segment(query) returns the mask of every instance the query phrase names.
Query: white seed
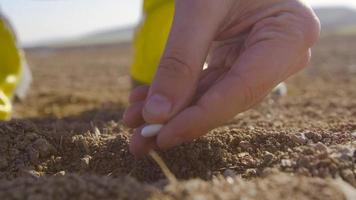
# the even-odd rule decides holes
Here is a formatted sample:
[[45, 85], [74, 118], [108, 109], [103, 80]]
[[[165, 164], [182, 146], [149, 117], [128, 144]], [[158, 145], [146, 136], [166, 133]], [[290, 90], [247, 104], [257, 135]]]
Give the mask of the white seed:
[[208, 68], [208, 64], [209, 63], [205, 62], [203, 68], [203, 70], [206, 70]]
[[142, 129], [141, 134], [142, 136], [147, 138], [149, 137], [153, 137], [157, 135], [160, 130], [163, 126], [162, 124], [151, 124], [146, 126]]
[[272, 91], [272, 94], [278, 97], [282, 97], [287, 95], [288, 91], [288, 89], [287, 85], [283, 82], [280, 83], [280, 84], [275, 87]]

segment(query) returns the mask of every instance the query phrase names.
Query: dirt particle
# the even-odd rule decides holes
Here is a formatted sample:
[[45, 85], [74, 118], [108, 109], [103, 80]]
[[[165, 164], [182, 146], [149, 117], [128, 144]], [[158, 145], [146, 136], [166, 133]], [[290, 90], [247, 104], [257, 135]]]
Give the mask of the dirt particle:
[[8, 162], [6, 158], [4, 157], [0, 157], [0, 170], [4, 169], [8, 166]]
[[63, 176], [67, 173], [64, 171], [60, 171], [56, 173], [55, 172], [54, 176]]
[[32, 145], [34, 149], [38, 150], [40, 158], [46, 158], [48, 157], [55, 152], [55, 149], [46, 139], [42, 138], [38, 138]]
[[38, 178], [41, 176], [40, 173], [32, 169], [23, 169], [22, 168], [21, 173], [23, 176], [27, 176], [31, 177]]
[[240, 147], [246, 150], [247, 149], [252, 146], [251, 145], [248, 141], [241, 141], [239, 144]]
[[328, 151], [328, 147], [322, 143], [320, 142], [319, 142], [315, 145], [315, 149], [318, 151], [323, 152], [327, 152]]
[[351, 133], [351, 135], [355, 140], [356, 138], [356, 131], [355, 131]]
[[341, 171], [341, 175], [343, 178], [345, 180], [353, 186], [356, 187], [356, 174], [354, 174], [352, 170], [348, 169], [343, 170]]
[[87, 154], [91, 153], [90, 152], [89, 142], [88, 142], [86, 138], [85, 138], [81, 135], [76, 135], [78, 136], [73, 136], [72, 140], [77, 146], [81, 151]]
[[292, 134], [291, 138], [293, 141], [299, 144], [302, 144], [303, 145], [307, 143], [308, 141], [308, 137], [307, 139], [304, 133], [297, 133], [293, 135]]
[[253, 177], [257, 175], [257, 170], [252, 168], [251, 169], [247, 169], [245, 174], [246, 174], [247, 177]]
[[233, 177], [231, 178], [236, 177], [236, 173], [232, 170], [230, 169], [226, 169], [223, 174], [225, 178], [226, 177]]
[[281, 166], [285, 168], [292, 167], [292, 161], [288, 159], [282, 159], [281, 162]]
[[264, 156], [263, 158], [263, 162], [265, 165], [269, 165], [270, 164], [274, 161], [275, 157], [273, 154], [267, 151], [266, 151]]
[[314, 132], [305, 132], [304, 135], [309, 139], [314, 141], [312, 142], [317, 142], [322, 140], [323, 136], [322, 138], [321, 134]]
[[91, 156], [88, 155], [84, 156], [84, 157], [80, 159], [80, 163], [81, 169], [88, 169], [90, 165], [90, 161], [92, 158]]
[[349, 161], [347, 160], [352, 160], [354, 155], [352, 154], [354, 154], [354, 150], [356, 150], [356, 149], [348, 146], [344, 146], [344, 147], [338, 149], [336, 155], [334, 152], [334, 157], [336, 157], [342, 160]]

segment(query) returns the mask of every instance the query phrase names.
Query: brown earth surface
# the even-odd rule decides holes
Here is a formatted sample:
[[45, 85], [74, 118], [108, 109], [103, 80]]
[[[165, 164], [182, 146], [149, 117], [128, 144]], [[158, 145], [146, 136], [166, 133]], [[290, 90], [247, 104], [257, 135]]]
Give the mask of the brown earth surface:
[[127, 45], [100, 46], [65, 49], [27, 49], [27, 56], [34, 75], [34, 83], [26, 101], [15, 105], [15, 119], [9, 122], [0, 122], [0, 199], [262, 199], [342, 199], [351, 200], [356, 198], [356, 37], [328, 37], [321, 40], [314, 50], [314, 54], [310, 67], [287, 81], [288, 89], [288, 96], [278, 98], [269, 96], [258, 107], [238, 115], [234, 119], [192, 143], [182, 145], [166, 152], [158, 152], [178, 181], [168, 181], [160, 168], [150, 157], [136, 160], [127, 150], [131, 131], [121, 124], [121, 117], [130, 88], [130, 82], [127, 72], [131, 56], [131, 48]]

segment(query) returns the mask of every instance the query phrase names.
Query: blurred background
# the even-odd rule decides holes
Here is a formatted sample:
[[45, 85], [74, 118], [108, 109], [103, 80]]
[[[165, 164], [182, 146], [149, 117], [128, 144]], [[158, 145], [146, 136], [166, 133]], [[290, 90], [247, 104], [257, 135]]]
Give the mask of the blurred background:
[[[16, 30], [18, 35], [20, 44], [25, 47], [31, 47], [40, 45], [53, 44], [71, 45], [101, 43], [121, 42], [130, 40], [134, 28], [139, 22], [142, 14], [141, 9], [142, 0], [60, 0], [0, 0], [0, 6], [2, 10], [12, 23]], [[352, 9], [356, 8], [356, 2], [349, 0], [305, 0], [314, 7], [322, 22], [324, 33], [337, 32], [343, 34], [350, 34], [356, 30], [356, 11]]]

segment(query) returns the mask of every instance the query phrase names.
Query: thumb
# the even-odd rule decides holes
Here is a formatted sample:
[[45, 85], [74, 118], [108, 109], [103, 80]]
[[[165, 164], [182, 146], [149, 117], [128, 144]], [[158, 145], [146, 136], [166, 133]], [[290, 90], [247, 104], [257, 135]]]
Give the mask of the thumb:
[[213, 5], [204, 5], [204, 1], [181, 0], [176, 2], [175, 13], [174, 19], [169, 36], [166, 47], [157, 70], [155, 77], [149, 91], [148, 96], [143, 111], [143, 116], [146, 122], [151, 123], [163, 123], [167, 121], [182, 109], [189, 104], [195, 92], [198, 79], [203, 67], [203, 65], [208, 53], [210, 45], [214, 37], [216, 27], [218, 27], [218, 20], [212, 16], [209, 10], [214, 8]]

